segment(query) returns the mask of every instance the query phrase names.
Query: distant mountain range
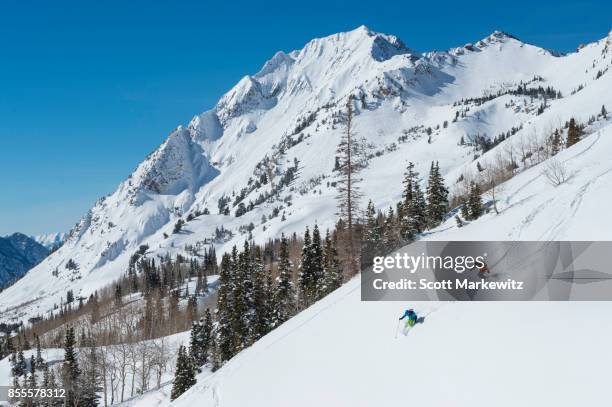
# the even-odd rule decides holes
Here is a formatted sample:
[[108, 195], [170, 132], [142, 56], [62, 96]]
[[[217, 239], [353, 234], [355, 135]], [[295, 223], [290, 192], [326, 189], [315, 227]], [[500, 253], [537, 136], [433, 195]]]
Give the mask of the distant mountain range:
[[57, 248], [62, 245], [67, 235], [65, 232], [55, 232], [57, 233], [39, 234], [41, 235], [31, 236], [32, 239], [49, 249]]
[[42, 261], [49, 253], [49, 249], [39, 243], [30, 237], [20, 233], [15, 233], [6, 237], [0, 237], [0, 288], [5, 286], [18, 279], [33, 267]]

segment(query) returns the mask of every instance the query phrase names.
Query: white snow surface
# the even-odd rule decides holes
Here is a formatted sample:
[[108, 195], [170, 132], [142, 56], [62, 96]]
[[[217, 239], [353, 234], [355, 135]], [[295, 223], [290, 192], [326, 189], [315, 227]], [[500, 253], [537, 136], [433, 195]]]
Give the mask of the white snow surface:
[[[472, 148], [457, 146], [462, 135], [480, 133], [492, 137], [522, 124], [523, 129], [479, 160], [483, 162], [506, 144], [541, 138], [573, 117], [584, 123], [605, 105], [612, 110], [612, 76], [607, 70], [612, 61], [612, 35], [562, 57], [497, 31], [470, 48], [457, 48], [443, 52], [415, 52], [394, 36], [376, 33], [363, 26], [352, 31], [310, 41], [300, 50], [276, 53], [256, 75], [246, 76], [210, 110], [195, 116], [187, 126], [178, 126], [161, 146], [148, 156], [112, 194], [100, 199], [71, 231], [63, 246], [0, 295], [0, 321], [13, 321], [48, 313], [69, 288], [85, 297], [125, 273], [130, 256], [145, 243], [153, 254], [184, 253], [186, 247], [211, 238], [218, 226], [233, 232], [233, 239], [215, 241], [219, 255], [248, 237], [238, 229], [253, 222], [253, 238], [260, 242], [283, 233], [299, 232], [316, 221], [323, 228], [332, 227], [336, 216], [334, 159], [343, 124], [336, 122], [350, 94], [356, 95], [355, 131], [366, 140], [372, 158], [363, 174], [362, 191], [381, 210], [400, 200], [402, 175], [409, 160], [415, 162], [417, 170], [425, 177], [432, 160], [438, 160], [448, 185], [452, 186], [461, 173], [475, 170]], [[574, 174], [570, 182], [557, 188], [547, 185], [533, 168], [510, 181], [504, 193], [504, 214], [496, 218], [490, 214], [458, 232], [451, 221], [439, 227], [432, 238], [545, 239], [549, 238], [590, 239], [610, 236], [611, 218], [593, 216], [610, 199], [608, 166], [610, 122], [602, 119], [592, 126], [588, 138], [562, 154]], [[234, 195], [258, 180], [263, 171], [257, 168], [267, 157], [273, 164], [276, 184], [298, 158], [299, 174], [290, 187], [240, 217], [235, 217]], [[563, 98], [550, 100], [544, 114], [536, 115], [537, 104], [528, 97], [505, 95], [474, 107], [455, 123], [455, 101], [515, 88], [523, 81], [533, 86], [551, 86], [563, 93]], [[205, 207], [212, 213], [188, 222], [180, 234], [171, 233], [177, 220]], [[218, 214], [217, 202], [222, 195], [230, 197], [230, 216]], [[245, 205], [270, 188], [270, 183], [249, 191], [243, 201]], [[424, 126], [409, 134], [404, 143], [397, 139], [415, 126]], [[70, 258], [79, 265], [78, 271], [65, 268]], [[424, 132], [426, 127], [434, 128], [430, 141]], [[281, 207], [279, 216], [269, 219], [273, 209]], [[530, 83], [537, 75], [543, 80]], [[262, 214], [269, 218], [263, 225]]]
[[[606, 350], [612, 334], [612, 325], [609, 321], [610, 303], [556, 303], [552, 302], [522, 303], [489, 302], [483, 303], [459, 302], [438, 303], [360, 302], [360, 281], [357, 277], [321, 301], [292, 319], [238, 355], [217, 372], [198, 377], [198, 383], [175, 401], [174, 406], [233, 407], [330, 406], [341, 407], [409, 405], [424, 406], [554, 406], [603, 405], [608, 398], [606, 373], [612, 360], [612, 354]], [[425, 315], [425, 322], [417, 325], [404, 336], [401, 326], [397, 336], [398, 318], [409, 305], [420, 315]], [[165, 405], [170, 402], [165, 399], [154, 405]]]

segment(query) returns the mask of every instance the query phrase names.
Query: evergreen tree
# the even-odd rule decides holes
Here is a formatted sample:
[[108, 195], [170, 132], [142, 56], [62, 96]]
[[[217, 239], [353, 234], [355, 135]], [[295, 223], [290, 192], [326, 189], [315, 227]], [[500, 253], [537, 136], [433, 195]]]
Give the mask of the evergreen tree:
[[30, 390], [34, 391], [37, 387], [36, 374], [28, 374], [24, 380], [24, 385], [23, 387], [26, 393], [25, 397], [18, 399], [20, 400], [19, 407], [34, 407], [38, 405], [33, 395], [27, 394]]
[[[55, 376], [53, 369], [49, 369], [46, 365], [43, 368], [43, 373], [42, 388], [49, 389], [56, 389], [59, 387], [56, 381]], [[43, 400], [42, 406], [47, 407], [59, 407], [64, 405], [63, 399], [59, 398], [49, 397]]]
[[180, 233], [185, 223], [185, 221], [180, 218], [179, 218], [175, 224], [173, 229], [173, 233], [175, 234]]
[[79, 403], [79, 393], [78, 382], [81, 371], [78, 364], [76, 351], [75, 348], [76, 341], [75, 340], [74, 328], [70, 326], [66, 331], [64, 343], [64, 361], [62, 367], [62, 384], [65, 390], [65, 404], [68, 406], [77, 406]]
[[251, 334], [251, 344], [269, 332], [270, 322], [271, 317], [267, 299], [266, 274], [262, 258], [260, 246], [256, 246], [253, 261], [253, 306], [254, 318], [252, 319]]
[[480, 186], [476, 183], [472, 182], [470, 186], [470, 192], [468, 200], [468, 207], [469, 211], [470, 219], [476, 219], [480, 217], [484, 212], [482, 199], [481, 194]]
[[426, 204], [424, 196], [420, 188], [420, 183], [419, 174], [414, 169], [414, 164], [409, 162], [405, 176], [402, 208], [403, 212], [400, 222], [400, 237], [407, 241], [413, 240], [417, 234], [423, 231], [426, 225]]
[[569, 147], [575, 144], [580, 141], [581, 136], [581, 132], [582, 133], [580, 128], [576, 123], [574, 118], [571, 118], [569, 122], [567, 133], [566, 147]]
[[310, 262], [312, 266], [312, 274], [314, 279], [313, 284], [313, 300], [315, 301], [322, 298], [321, 289], [324, 282], [324, 266], [323, 251], [320, 232], [317, 224], [316, 223], [313, 229], [310, 259]]
[[188, 297], [187, 310], [188, 319], [192, 321], [195, 320], [197, 316], [198, 303], [197, 298], [195, 295]]
[[25, 359], [24, 354], [22, 349], [19, 349], [14, 360], [14, 365], [12, 370], [13, 372], [13, 376], [15, 377], [19, 377], [25, 375], [27, 370], [27, 365]]
[[120, 284], [116, 284], [114, 294], [115, 307], [120, 307], [122, 304], [122, 292]]
[[98, 405], [99, 396], [98, 393], [102, 390], [100, 386], [100, 376], [98, 370], [98, 356], [99, 349], [94, 346], [89, 346], [86, 350], [86, 362], [84, 365], [83, 373], [79, 378], [79, 382], [78, 407], [94, 407]]
[[6, 336], [0, 337], [0, 359], [1, 359], [9, 355], [13, 354], [15, 350], [13, 346], [12, 339], [9, 335], [4, 335]]
[[193, 322], [191, 332], [189, 353], [196, 367], [200, 367], [207, 363], [211, 349], [213, 333], [212, 315], [209, 309], [206, 309], [204, 317], [198, 322]]
[[311, 289], [313, 286], [313, 277], [311, 274], [312, 268], [310, 264], [310, 250], [311, 240], [309, 228], [307, 226], [305, 231], [303, 240], [304, 240], [301, 257], [301, 262], [299, 268], [298, 279], [299, 293], [299, 302], [301, 307], [306, 308], [309, 304], [309, 300], [311, 297]]
[[605, 107], [605, 105], [602, 105], [601, 112], [602, 117], [605, 119], [607, 119], [607, 113], [608, 113]]
[[551, 153], [553, 156], [557, 154], [561, 149], [561, 135], [558, 129], [555, 129], [551, 141]]
[[325, 273], [322, 296], [325, 296], [341, 286], [343, 282], [343, 275], [336, 248], [336, 243], [334, 239], [332, 239], [328, 230], [326, 234], [323, 255], [324, 271]]
[[232, 282], [232, 261], [229, 253], [222, 256], [220, 272], [216, 316], [217, 321], [216, 336], [216, 345], [219, 358], [219, 363], [229, 360], [234, 354], [235, 347], [234, 342], [234, 338], [232, 330], [232, 311], [233, 307]]
[[208, 286], [208, 281], [206, 273], [200, 268], [199, 268], [197, 272], [196, 293], [198, 294], [207, 293], [209, 289]]
[[233, 328], [235, 339], [236, 352], [240, 351], [250, 344], [249, 342], [254, 314], [253, 297], [253, 285], [251, 255], [251, 249], [248, 242], [245, 241], [243, 251], [239, 254], [234, 276], [235, 275], [233, 291], [234, 300], [233, 315]]
[[273, 312], [272, 321], [273, 326], [278, 326], [294, 315], [295, 311], [295, 291], [292, 279], [292, 267], [289, 258], [288, 239], [282, 234], [279, 251], [277, 284], [276, 286], [274, 304], [275, 307]]
[[427, 197], [427, 222], [430, 227], [434, 227], [441, 223], [445, 215], [449, 211], [448, 190], [444, 184], [444, 180], [440, 173], [438, 161], [434, 164], [432, 161], [429, 177], [428, 184], [426, 191]]
[[[266, 306], [268, 318], [268, 330], [272, 330], [274, 326], [275, 317], [275, 313], [277, 308], [276, 303], [276, 287], [274, 283], [274, 280], [271, 267], [270, 267], [265, 274], [265, 290]], [[273, 256], [273, 253], [270, 253], [271, 257]]]
[[202, 356], [203, 347], [200, 341], [201, 336], [201, 332], [203, 325], [201, 320], [192, 322], [192, 327], [190, 333], [190, 337], [189, 354], [193, 361], [195, 366], [198, 367], [202, 366], [205, 362]]
[[306, 308], [319, 298], [318, 293], [319, 287], [322, 282], [323, 272], [322, 251], [319, 231], [317, 225], [314, 226], [312, 240], [307, 226], [304, 236], [304, 243], [302, 252], [299, 277], [298, 281], [300, 290], [300, 306]]
[[190, 357], [186, 353], [185, 347], [181, 345], [179, 348], [177, 361], [175, 375], [170, 397], [172, 401], [178, 398], [182, 394], [196, 383], [195, 374], [195, 370]]
[[379, 254], [382, 249], [382, 242], [383, 238], [382, 233], [382, 228], [380, 227], [374, 205], [370, 199], [367, 207], [366, 214], [366, 220], [364, 238], [364, 247], [362, 251], [362, 263], [365, 265], [369, 265], [373, 262], [373, 257]]
[[205, 363], [208, 361], [211, 351], [213, 340], [213, 322], [212, 315], [209, 309], [207, 308], [204, 315], [203, 324], [202, 328], [199, 333], [200, 334], [199, 341], [202, 347], [201, 353], [201, 357]]
[[392, 207], [390, 207], [385, 218], [383, 229], [383, 241], [384, 247], [388, 250], [394, 249], [398, 246], [399, 240], [397, 224], [397, 218]]
[[469, 211], [467, 202], [464, 200], [461, 204], [460, 209], [460, 213], [462, 217], [466, 220], [470, 220], [471, 219]]

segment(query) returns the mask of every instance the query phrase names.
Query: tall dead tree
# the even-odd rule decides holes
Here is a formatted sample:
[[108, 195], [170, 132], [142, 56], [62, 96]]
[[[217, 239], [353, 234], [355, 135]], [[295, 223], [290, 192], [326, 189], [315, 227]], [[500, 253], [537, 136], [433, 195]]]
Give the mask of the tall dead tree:
[[351, 275], [355, 274], [360, 270], [359, 253], [360, 244], [357, 228], [359, 217], [359, 203], [362, 195], [357, 184], [361, 181], [358, 174], [366, 166], [364, 143], [356, 137], [352, 128], [354, 115], [353, 108], [354, 98], [352, 94], [348, 99], [346, 109], [345, 128], [337, 149], [337, 169], [339, 173], [337, 184], [338, 213], [344, 230], [340, 231], [342, 237], [340, 241], [344, 254], [345, 269]]

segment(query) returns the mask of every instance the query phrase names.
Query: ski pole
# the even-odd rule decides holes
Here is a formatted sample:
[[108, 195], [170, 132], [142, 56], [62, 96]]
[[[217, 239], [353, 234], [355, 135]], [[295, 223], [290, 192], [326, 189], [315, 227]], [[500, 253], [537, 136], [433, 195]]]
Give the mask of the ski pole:
[[401, 322], [399, 319], [398, 321], [395, 332], [395, 339], [397, 339], [399, 329], [400, 323]]

